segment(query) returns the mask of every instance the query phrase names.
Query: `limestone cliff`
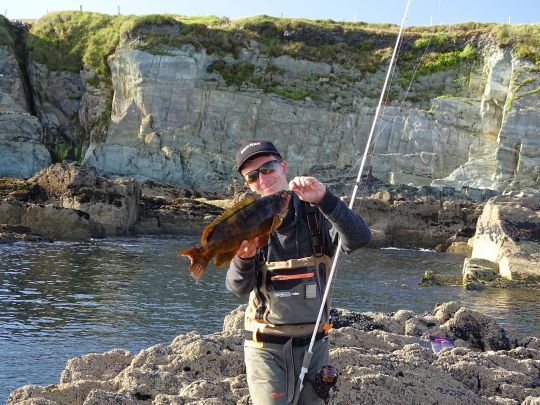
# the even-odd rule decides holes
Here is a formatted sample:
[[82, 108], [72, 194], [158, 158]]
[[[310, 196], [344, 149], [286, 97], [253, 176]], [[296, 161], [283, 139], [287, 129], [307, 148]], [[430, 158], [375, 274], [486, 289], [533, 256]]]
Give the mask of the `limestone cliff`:
[[[7, 176], [30, 177], [36, 172], [49, 165], [51, 161], [50, 155], [43, 144], [42, 129], [39, 121], [36, 117], [31, 115], [24, 90], [23, 73], [20, 68], [16, 56], [13, 39], [8, 32], [0, 29], [0, 176]], [[7, 21], [0, 15], [0, 28], [7, 26]]]
[[[171, 18], [155, 23], [139, 23], [135, 28], [120, 32], [112, 50], [105, 52], [107, 70], [81, 56], [80, 67], [61, 69], [36, 52], [37, 46], [47, 46], [41, 33], [54, 31], [67, 47], [73, 40], [65, 26], [77, 18], [73, 15], [54, 15], [28, 34], [43, 41], [33, 45], [29, 69], [40, 120], [50, 146], [52, 137], [85, 150], [84, 161], [104, 173], [141, 176], [201, 190], [232, 191], [239, 187], [239, 180], [231, 158], [239, 143], [250, 137], [272, 138], [289, 162], [291, 175], [305, 173], [314, 167], [329, 164], [354, 172], [365, 146], [397, 28], [268, 18], [189, 24], [180, 18]], [[368, 164], [373, 175], [386, 182], [442, 186], [488, 188], [500, 191], [540, 187], [540, 151], [537, 133], [540, 105], [535, 54], [529, 54], [500, 39], [503, 28], [488, 25], [471, 27], [442, 27], [439, 32], [413, 27], [404, 40]], [[28, 169], [19, 176], [38, 169]], [[539, 27], [531, 26], [533, 34]]]

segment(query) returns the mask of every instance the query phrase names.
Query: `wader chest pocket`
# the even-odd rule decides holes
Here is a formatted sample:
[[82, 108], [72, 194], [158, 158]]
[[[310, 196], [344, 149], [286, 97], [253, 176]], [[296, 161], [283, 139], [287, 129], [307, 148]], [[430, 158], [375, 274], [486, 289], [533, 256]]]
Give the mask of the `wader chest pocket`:
[[269, 312], [267, 318], [272, 324], [292, 324], [313, 323], [317, 318], [321, 302], [321, 300], [314, 266], [309, 266], [293, 269], [278, 269], [268, 272], [266, 283], [269, 298], [268, 307]]

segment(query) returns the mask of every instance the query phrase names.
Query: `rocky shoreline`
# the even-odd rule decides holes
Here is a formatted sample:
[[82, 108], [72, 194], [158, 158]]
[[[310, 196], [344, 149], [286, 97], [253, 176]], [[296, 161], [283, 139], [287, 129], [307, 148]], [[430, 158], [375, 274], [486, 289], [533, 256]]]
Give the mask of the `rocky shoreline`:
[[[453, 302], [437, 305], [433, 312], [421, 314], [403, 310], [392, 313], [357, 313], [341, 309], [332, 310], [332, 319], [335, 326], [330, 332], [330, 351], [333, 362], [339, 371], [338, 389], [334, 392], [330, 404], [377, 404], [404, 403], [427, 404], [540, 404], [540, 339], [533, 337], [516, 340], [492, 318]], [[192, 332], [176, 337], [170, 345], [158, 344], [134, 354], [122, 349], [89, 354], [69, 360], [58, 384], [43, 386], [28, 385], [15, 390], [9, 395], [8, 404], [40, 405], [67, 404], [139, 404], [148, 403], [164, 405], [197, 404], [250, 404], [243, 360], [243, 314], [245, 306], [241, 306], [225, 318], [223, 331], [206, 335]], [[454, 339], [454, 347], [435, 353], [429, 345], [429, 335], [443, 336]]]
[[[469, 289], [480, 289], [489, 286], [540, 286], [540, 192], [510, 193], [494, 196], [484, 190], [469, 198], [465, 192], [474, 194], [470, 188], [458, 193], [455, 189], [423, 186], [391, 186], [369, 177], [364, 188], [364, 196], [356, 198], [354, 208], [365, 219], [374, 235], [369, 247], [427, 248], [464, 255], [463, 282]], [[197, 234], [227, 207], [232, 205], [240, 195], [211, 193], [202, 194], [173, 184], [161, 183], [144, 178], [99, 175], [93, 166], [66, 161], [52, 165], [38, 172], [31, 179], [0, 178], [0, 243], [11, 243], [19, 241], [81, 240], [111, 236], [177, 234]], [[323, 178], [336, 194], [346, 185]], [[508, 283], [500, 280], [515, 280], [520, 282]]]
[[[234, 194], [200, 193], [173, 184], [161, 183], [143, 178], [98, 175], [97, 170], [91, 166], [72, 162], [64, 162], [52, 165], [40, 171], [28, 180], [13, 178], [0, 178], [0, 224], [19, 225], [29, 228], [32, 234], [56, 240], [80, 240], [110, 236], [146, 234], [180, 234], [188, 232], [199, 232], [208, 223], [234, 202]], [[444, 251], [452, 241], [472, 236], [477, 218], [481, 215], [483, 202], [471, 199], [462, 194], [448, 192], [443, 195], [437, 188], [406, 186], [389, 186], [373, 179], [372, 184], [366, 186], [367, 197], [356, 198], [355, 208], [375, 231], [375, 237], [371, 246], [386, 246], [434, 248], [439, 244]], [[330, 189], [339, 194], [344, 185], [329, 183]]]

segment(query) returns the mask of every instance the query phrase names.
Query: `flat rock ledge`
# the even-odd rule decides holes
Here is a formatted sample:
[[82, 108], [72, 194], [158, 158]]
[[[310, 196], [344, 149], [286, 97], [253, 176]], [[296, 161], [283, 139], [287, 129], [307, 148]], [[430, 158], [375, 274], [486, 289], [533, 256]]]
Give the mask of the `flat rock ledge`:
[[[338, 389], [332, 394], [332, 404], [476, 404], [540, 404], [540, 339], [532, 337], [516, 341], [493, 318], [464, 307], [453, 301], [437, 306], [433, 312], [419, 315], [407, 310], [387, 314], [371, 312], [359, 313], [338, 309], [332, 311], [334, 328], [330, 333], [331, 358], [339, 371]], [[15, 390], [9, 395], [8, 404], [41, 405], [64, 404], [154, 404], [158, 405], [203, 404], [251, 404], [243, 362], [242, 327], [245, 306], [241, 306], [225, 318], [223, 332], [205, 335], [192, 332], [176, 337], [170, 345], [158, 344], [143, 350], [136, 355], [120, 348], [101, 354], [93, 353], [70, 359], [61, 375], [59, 384], [44, 386], [28, 385]], [[454, 347], [435, 353], [428, 342], [430, 334], [455, 338]]]

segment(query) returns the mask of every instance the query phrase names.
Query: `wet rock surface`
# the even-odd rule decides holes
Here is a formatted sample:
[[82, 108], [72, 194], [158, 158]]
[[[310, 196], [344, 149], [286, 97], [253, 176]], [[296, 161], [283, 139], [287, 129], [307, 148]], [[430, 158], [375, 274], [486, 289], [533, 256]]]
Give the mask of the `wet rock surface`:
[[[160, 184], [150, 180], [120, 177], [101, 177], [93, 167], [67, 161], [46, 167], [29, 180], [13, 178], [0, 178], [0, 224], [27, 227], [27, 232], [16, 235], [13, 230], [1, 232], [0, 240], [6, 243], [22, 240], [81, 240], [108, 236], [142, 234], [174, 234], [198, 232], [224, 210], [219, 207], [189, 197], [202, 196], [190, 190], [171, 184]], [[214, 198], [218, 195], [207, 195]]]
[[[354, 312], [343, 309], [332, 309], [332, 319], [335, 326], [329, 337], [331, 358], [339, 373], [338, 386], [331, 399], [331, 404], [373, 404], [398, 403], [439, 404], [532, 404], [540, 402], [540, 340], [532, 336], [517, 342], [492, 318], [464, 307], [454, 301], [437, 306], [432, 312], [418, 314], [404, 309], [394, 313]], [[157, 344], [135, 354], [119, 349], [104, 353], [93, 353], [69, 360], [58, 384], [43, 387], [28, 385], [12, 391], [7, 404], [65, 404], [69, 403], [94, 404], [250, 404], [243, 360], [242, 323], [245, 306], [241, 306], [225, 318], [223, 332], [203, 335], [193, 332], [179, 336], [169, 345]], [[435, 353], [429, 345], [429, 335], [443, 336], [454, 339], [454, 347]]]

